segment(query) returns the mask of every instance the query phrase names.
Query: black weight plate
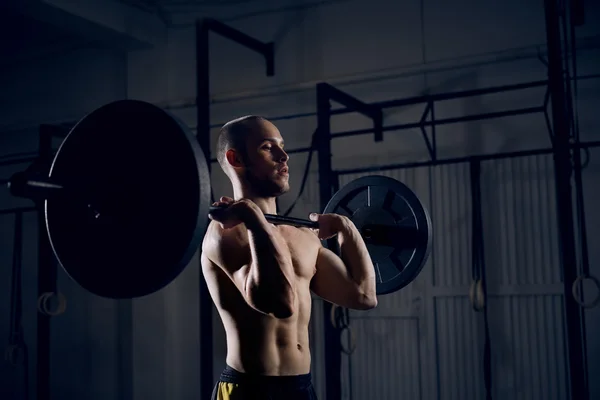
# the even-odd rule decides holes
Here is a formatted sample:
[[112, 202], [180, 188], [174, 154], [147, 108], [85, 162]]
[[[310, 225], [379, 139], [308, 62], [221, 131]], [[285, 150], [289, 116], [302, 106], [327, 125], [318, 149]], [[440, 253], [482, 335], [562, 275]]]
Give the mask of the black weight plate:
[[390, 177], [375, 175], [370, 175], [353, 180], [336, 193], [326, 206], [324, 213], [336, 213], [350, 218], [361, 234], [369, 251], [376, 273], [377, 294], [386, 294], [402, 289], [418, 276], [430, 255], [432, 243], [432, 231], [429, 213], [411, 189], [402, 183]]
[[196, 251], [206, 230], [208, 209], [210, 205], [210, 178], [205, 158], [196, 140], [185, 125], [164, 110], [148, 103], [132, 100], [122, 100], [105, 105], [86, 116], [73, 128], [61, 145], [51, 167], [50, 179], [78, 193], [75, 197], [46, 199], [46, 224], [52, 247], [60, 263], [70, 277], [85, 289], [97, 295], [110, 298], [131, 298], [143, 296], [159, 290], [176, 278], [189, 262]]

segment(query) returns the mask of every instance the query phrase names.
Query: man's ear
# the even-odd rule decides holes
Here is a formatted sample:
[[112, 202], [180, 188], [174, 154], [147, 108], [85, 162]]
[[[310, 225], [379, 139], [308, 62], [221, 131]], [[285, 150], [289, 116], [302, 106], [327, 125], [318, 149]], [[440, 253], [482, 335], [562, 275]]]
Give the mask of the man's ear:
[[233, 149], [229, 149], [226, 153], [226, 158], [228, 163], [234, 168], [239, 168], [244, 166], [241, 158], [239, 153]]

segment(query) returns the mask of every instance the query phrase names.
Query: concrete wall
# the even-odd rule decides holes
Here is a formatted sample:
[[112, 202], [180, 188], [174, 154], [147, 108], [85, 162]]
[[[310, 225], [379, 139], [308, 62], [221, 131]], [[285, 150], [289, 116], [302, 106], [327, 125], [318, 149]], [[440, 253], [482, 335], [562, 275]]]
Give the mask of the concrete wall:
[[[226, 23], [260, 40], [275, 42], [275, 77], [266, 77], [261, 57], [216, 35], [211, 35], [211, 115], [213, 147], [218, 125], [239, 115], [256, 114], [274, 117], [305, 114], [299, 118], [277, 120], [289, 149], [307, 146], [316, 127], [316, 83], [326, 81], [366, 102], [516, 83], [545, 79], [545, 65], [537, 58], [545, 50], [544, 13], [540, 2], [496, 1], [447, 3], [439, 0], [401, 2], [352, 0], [290, 4], [275, 12], [252, 13], [241, 5], [238, 12], [222, 17]], [[202, 336], [198, 324], [198, 262], [196, 256], [184, 273], [164, 290], [139, 300], [115, 302], [85, 293], [60, 272], [58, 284], [69, 300], [68, 312], [52, 321], [52, 391], [56, 398], [190, 399], [199, 397], [199, 345]], [[36, 151], [36, 125], [40, 123], [74, 121], [105, 102], [126, 97], [154, 102], [168, 108], [195, 129], [195, 63], [193, 13], [183, 13], [174, 18], [166, 41], [152, 48], [131, 52], [85, 47], [3, 70], [0, 116], [2, 154]], [[437, 129], [439, 157], [450, 157], [481, 152], [496, 152], [550, 146], [543, 116], [537, 115], [443, 126]], [[334, 169], [425, 159], [428, 153], [418, 130], [385, 133], [385, 142], [375, 144], [369, 135], [335, 140], [333, 152]], [[545, 90], [538, 89], [442, 102], [436, 110], [436, 118], [447, 118], [541, 104]], [[36, 234], [33, 214], [25, 217], [24, 293], [25, 330], [33, 361], [35, 353]], [[579, 74], [597, 74], [600, 7], [590, 0], [586, 4], [588, 24], [579, 30]], [[598, 120], [595, 107], [600, 81], [591, 79], [579, 82], [579, 116], [583, 140], [598, 140]], [[592, 207], [597, 196], [595, 151], [585, 172], [589, 243], [600, 216]], [[324, 399], [320, 304], [316, 299], [313, 341], [315, 382]], [[292, 215], [302, 217], [319, 207], [315, 160], [306, 190]], [[385, 110], [385, 125], [419, 121], [423, 105]], [[292, 191], [281, 199], [282, 210], [294, 200], [307, 155], [298, 153], [290, 158]], [[12, 252], [12, 216], [2, 216], [2, 265], [10, 265]], [[222, 326], [215, 314], [214, 332], [215, 378], [224, 364], [225, 347]], [[333, 117], [333, 131], [367, 128], [370, 121], [355, 114]], [[6, 300], [0, 314], [0, 343], [6, 343], [10, 268], [1, 270]], [[16, 388], [17, 371], [2, 363], [0, 393], [6, 399]], [[216, 195], [232, 194], [229, 182], [214, 163], [212, 184]], [[590, 376], [600, 369], [599, 343], [589, 334]], [[27, 203], [1, 192], [0, 203], [3, 209]], [[600, 327], [598, 309], [588, 311], [588, 333]], [[2, 179], [26, 165], [1, 168]], [[440, 388], [421, 391], [422, 398], [433, 398]], [[591, 244], [590, 255], [593, 266], [600, 254]], [[452, 331], [452, 325], [437, 326], [443, 335]], [[380, 328], [392, 334], [397, 325], [385, 324]], [[592, 380], [592, 393], [598, 396], [600, 387]], [[435, 232], [440, 241], [452, 231]], [[444, 174], [438, 174], [434, 184], [443, 184]], [[434, 370], [434, 365], [424, 364], [423, 370]], [[423, 382], [436, 382], [434, 374]], [[432, 275], [428, 264], [423, 276]], [[429, 294], [409, 292], [408, 297]], [[32, 388], [36, 376], [31, 366]], [[417, 176], [415, 186], [425, 184]]]

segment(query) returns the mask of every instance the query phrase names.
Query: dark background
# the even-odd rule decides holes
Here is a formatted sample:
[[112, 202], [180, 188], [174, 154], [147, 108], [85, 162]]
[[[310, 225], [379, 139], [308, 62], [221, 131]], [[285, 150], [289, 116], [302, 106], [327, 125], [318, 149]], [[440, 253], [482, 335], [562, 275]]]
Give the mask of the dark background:
[[[214, 33], [210, 37], [210, 115], [212, 151], [218, 126], [234, 117], [258, 113], [274, 119], [290, 149], [307, 147], [317, 124], [316, 84], [324, 81], [366, 103], [547, 80], [548, 53], [543, 0], [458, 0], [220, 1], [126, 0], [116, 1], [6, 0], [0, 10], [0, 180], [27, 167], [38, 149], [39, 124], [71, 125], [87, 113], [108, 102], [125, 98], [145, 100], [169, 109], [195, 130], [197, 125], [196, 92], [195, 20], [212, 17], [261, 41], [275, 43], [275, 76], [266, 77], [263, 57]], [[473, 312], [468, 295], [471, 282], [472, 210], [468, 162], [390, 169], [380, 173], [400, 179], [415, 191], [430, 210], [434, 223], [434, 252], [419, 278], [402, 291], [380, 298], [378, 308], [368, 312], [351, 312], [351, 326], [358, 347], [351, 356], [342, 355], [342, 399], [481, 399], [485, 397], [483, 351], [485, 339], [482, 313]], [[487, 276], [493, 398], [498, 399], [566, 399], [570, 392], [564, 295], [561, 270], [554, 167], [551, 153], [481, 161], [483, 233]], [[66, 313], [51, 319], [49, 388], [52, 399], [201, 399], [200, 367], [202, 330], [199, 318], [199, 271], [197, 254], [183, 274], [160, 292], [136, 300], [105, 300], [83, 291], [59, 269], [58, 288], [68, 298]], [[543, 112], [436, 126], [436, 150], [439, 159], [550, 148], [549, 132]], [[584, 0], [585, 23], [576, 28], [577, 108], [581, 141], [599, 141], [600, 2]], [[419, 128], [385, 133], [383, 142], [374, 142], [372, 135], [349, 136], [332, 141], [333, 169], [344, 169], [429, 160], [427, 149]], [[36, 212], [23, 213], [23, 327], [29, 351], [29, 398], [36, 396], [38, 246]], [[439, 120], [543, 105], [546, 85], [435, 102], [435, 116]], [[592, 147], [582, 173], [591, 273], [600, 274], [598, 190], [600, 150]], [[8, 342], [15, 213], [0, 214], [0, 349]], [[600, 308], [585, 310], [590, 399], [600, 396], [600, 338]], [[314, 382], [322, 399], [326, 392], [323, 302], [315, 297], [311, 330]], [[23, 399], [23, 366], [0, 362], [0, 399]], [[292, 215], [303, 218], [320, 207], [317, 160], [314, 156], [305, 189]], [[384, 109], [384, 125], [419, 122], [425, 109], [424, 103]], [[292, 191], [280, 199], [284, 210], [297, 196], [308, 153], [299, 151], [290, 157]], [[224, 366], [225, 347], [223, 327], [214, 312], [213, 334], [213, 382]], [[332, 132], [370, 128], [371, 120], [354, 112], [331, 117]], [[216, 195], [231, 195], [230, 183], [215, 163], [211, 180]], [[32, 205], [0, 188], [0, 210]], [[365, 174], [341, 174], [340, 185]], [[586, 285], [587, 299], [598, 291]]]

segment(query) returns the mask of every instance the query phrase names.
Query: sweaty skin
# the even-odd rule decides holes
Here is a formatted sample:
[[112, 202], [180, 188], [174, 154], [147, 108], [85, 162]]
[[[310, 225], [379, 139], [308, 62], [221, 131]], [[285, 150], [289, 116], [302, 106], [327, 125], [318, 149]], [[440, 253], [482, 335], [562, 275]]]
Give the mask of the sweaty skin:
[[[201, 257], [203, 273], [213, 300], [225, 328], [227, 347], [226, 364], [241, 372], [272, 376], [298, 375], [310, 372], [311, 359], [308, 327], [311, 315], [311, 291], [325, 300], [347, 308], [365, 310], [377, 306], [374, 269], [362, 237], [349, 219], [336, 214], [314, 215], [310, 218], [319, 222], [319, 230], [271, 224], [264, 218], [264, 213], [275, 213], [275, 197], [288, 189], [286, 169], [288, 157], [283, 150], [281, 135], [275, 126], [267, 121], [258, 122], [248, 142], [247, 164], [242, 163], [233, 150], [227, 153], [235, 199], [223, 198], [217, 204], [229, 206], [222, 216], [212, 216], [203, 242]], [[341, 257], [322, 246], [321, 239], [337, 236]], [[267, 151], [264, 145], [265, 141], [269, 143]], [[260, 193], [253, 187], [262, 187]], [[268, 190], [275, 191], [270, 197]]]

